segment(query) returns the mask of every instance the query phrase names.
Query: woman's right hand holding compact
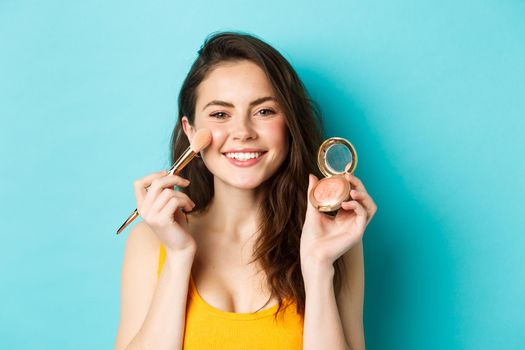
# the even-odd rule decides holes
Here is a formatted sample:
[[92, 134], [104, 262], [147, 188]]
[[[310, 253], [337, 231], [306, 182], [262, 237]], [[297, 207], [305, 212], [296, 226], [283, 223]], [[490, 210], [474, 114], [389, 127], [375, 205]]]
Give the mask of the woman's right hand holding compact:
[[137, 210], [139, 214], [143, 219], [154, 231], [162, 242], [168, 252], [172, 253], [185, 252], [195, 253], [197, 246], [193, 237], [185, 228], [184, 214], [178, 208], [183, 208], [187, 213], [194, 208], [195, 204], [188, 196], [180, 191], [173, 189], [173, 186], [184, 187], [189, 185], [189, 181], [177, 175], [168, 175], [167, 171], [156, 172], [133, 182], [134, 186], [137, 204]]

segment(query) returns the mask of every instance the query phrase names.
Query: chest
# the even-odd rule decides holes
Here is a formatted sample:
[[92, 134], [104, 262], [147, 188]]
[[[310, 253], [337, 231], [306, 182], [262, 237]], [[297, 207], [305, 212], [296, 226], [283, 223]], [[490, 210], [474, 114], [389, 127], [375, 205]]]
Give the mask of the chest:
[[197, 291], [202, 299], [211, 306], [223, 311], [239, 313], [249, 313], [273, 307], [278, 301], [274, 298], [270, 299], [270, 291], [268, 287], [265, 273], [256, 262], [251, 262], [253, 255], [253, 244], [248, 243], [240, 244], [229, 242], [216, 238], [196, 235], [195, 238], [199, 247], [192, 266], [192, 277]]

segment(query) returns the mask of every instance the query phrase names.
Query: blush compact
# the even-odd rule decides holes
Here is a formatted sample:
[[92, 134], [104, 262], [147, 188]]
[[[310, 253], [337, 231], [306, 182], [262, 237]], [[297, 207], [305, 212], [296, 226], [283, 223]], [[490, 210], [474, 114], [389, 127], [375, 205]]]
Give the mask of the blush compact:
[[330, 215], [336, 214], [342, 203], [350, 199], [351, 186], [349, 182], [345, 177], [346, 173], [354, 174], [353, 173], [357, 164], [357, 154], [353, 145], [346, 139], [339, 137], [332, 137], [324, 141], [319, 148], [317, 160], [318, 166], [320, 170], [325, 177], [319, 180], [310, 192], [309, 197], [311, 202], [320, 212], [324, 212]]

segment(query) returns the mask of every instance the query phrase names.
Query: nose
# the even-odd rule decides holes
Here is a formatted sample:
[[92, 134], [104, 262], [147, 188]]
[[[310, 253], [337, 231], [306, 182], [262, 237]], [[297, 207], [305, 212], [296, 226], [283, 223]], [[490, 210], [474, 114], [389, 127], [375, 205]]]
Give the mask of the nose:
[[250, 139], [254, 139], [258, 136], [256, 132], [251, 124], [251, 121], [242, 119], [244, 120], [239, 120], [235, 125], [233, 129], [232, 134], [233, 138], [236, 140], [244, 141]]

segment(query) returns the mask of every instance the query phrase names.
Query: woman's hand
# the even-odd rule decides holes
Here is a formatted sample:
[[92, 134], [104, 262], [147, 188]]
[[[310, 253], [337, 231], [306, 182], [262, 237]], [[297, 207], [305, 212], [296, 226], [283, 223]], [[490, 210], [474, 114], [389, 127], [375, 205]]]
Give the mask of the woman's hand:
[[197, 247], [196, 243], [191, 234], [187, 232], [183, 213], [178, 209], [181, 208], [188, 212], [194, 208], [195, 204], [187, 195], [179, 191], [173, 189], [173, 186], [185, 187], [189, 185], [189, 181], [177, 175], [172, 175], [166, 176], [168, 171], [161, 171], [147, 176], [138, 180], [134, 181], [134, 186], [138, 212], [143, 219], [153, 230], [162, 242], [168, 252], [172, 253], [186, 251], [191, 252], [195, 252]]
[[309, 194], [314, 185], [319, 181], [315, 175], [309, 175], [309, 184], [307, 196], [308, 200], [308, 205], [305, 220], [303, 227], [300, 246], [301, 264], [303, 268], [303, 272], [312, 266], [333, 267], [333, 263], [341, 256], [361, 240], [366, 227], [376, 212], [377, 206], [367, 192], [362, 182], [356, 177], [346, 173], [345, 177], [350, 183], [352, 188], [350, 200], [343, 203], [336, 216], [332, 217], [317, 210], [310, 201]]

